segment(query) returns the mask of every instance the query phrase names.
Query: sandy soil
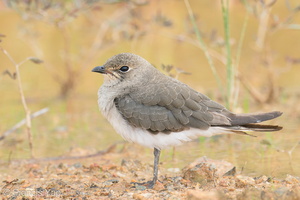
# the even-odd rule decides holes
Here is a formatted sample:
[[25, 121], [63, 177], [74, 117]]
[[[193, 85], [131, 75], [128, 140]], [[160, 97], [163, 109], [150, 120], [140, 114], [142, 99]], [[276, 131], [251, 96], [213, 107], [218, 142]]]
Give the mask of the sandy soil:
[[[106, 152], [102, 152], [97, 156], [77, 158], [72, 158], [41, 160], [14, 161], [9, 164], [2, 164], [2, 168], [5, 173], [1, 173], [0, 177], [1, 181], [1, 189], [0, 194], [3, 199], [194, 199], [204, 199], [208, 200], [227, 199], [300, 199], [300, 178], [288, 175], [283, 179], [279, 179], [272, 177], [263, 176], [257, 177], [252, 177], [237, 173], [235, 166], [225, 161], [214, 160], [203, 157], [196, 160], [188, 165], [184, 169], [174, 168], [167, 169], [160, 165], [159, 180], [152, 190], [143, 185], [135, 184], [138, 182], [144, 182], [150, 180], [152, 175], [152, 165], [133, 159], [127, 159], [125, 154], [111, 150]], [[122, 162], [115, 163], [117, 156]]]

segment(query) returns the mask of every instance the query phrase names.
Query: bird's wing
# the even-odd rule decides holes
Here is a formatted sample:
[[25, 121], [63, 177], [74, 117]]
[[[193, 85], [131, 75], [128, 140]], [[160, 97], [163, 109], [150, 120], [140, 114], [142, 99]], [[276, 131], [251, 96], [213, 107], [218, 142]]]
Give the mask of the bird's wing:
[[115, 104], [118, 109], [122, 115], [124, 119], [126, 119], [132, 125], [137, 127], [141, 127], [148, 130], [152, 132], [173, 132], [180, 131], [185, 129], [184, 125], [178, 122], [178, 121], [174, 116], [172, 112], [166, 108], [162, 106], [154, 105], [152, 106], [148, 105], [144, 105], [135, 101], [128, 95], [121, 98], [115, 99]]
[[145, 85], [142, 90], [137, 91], [133, 91], [129, 94], [115, 99], [115, 104], [118, 109], [124, 118], [129, 121], [132, 125], [146, 129], [153, 132], [169, 132], [180, 131], [190, 127], [197, 128], [204, 130], [208, 129], [211, 125], [230, 125], [230, 120], [224, 113], [230, 113], [221, 105], [211, 100], [204, 95], [195, 91], [186, 85], [176, 81], [170, 81], [161, 84]]

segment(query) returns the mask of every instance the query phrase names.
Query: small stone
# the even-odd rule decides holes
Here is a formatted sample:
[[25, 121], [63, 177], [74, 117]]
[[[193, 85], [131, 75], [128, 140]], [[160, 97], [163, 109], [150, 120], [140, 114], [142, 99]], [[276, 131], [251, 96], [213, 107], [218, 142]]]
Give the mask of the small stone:
[[289, 189], [285, 187], [281, 187], [277, 189], [273, 192], [278, 196], [282, 196], [288, 192], [289, 190]]
[[167, 171], [171, 172], [176, 173], [180, 172], [180, 169], [178, 168], [168, 168]]
[[37, 193], [38, 192], [43, 192], [47, 190], [43, 189], [45, 188], [40, 187], [36, 188]]
[[136, 190], [141, 190], [142, 191], [147, 189], [147, 187], [143, 185], [138, 184], [134, 184], [136, 185], [134, 186]]
[[230, 186], [230, 184], [229, 180], [225, 179], [223, 179], [219, 181], [219, 186], [226, 187]]
[[260, 197], [261, 199], [264, 200], [271, 199], [275, 199], [275, 197], [273, 196], [275, 196], [273, 192], [267, 190], [263, 190], [262, 192], [261, 190]]
[[97, 188], [99, 187], [95, 184], [93, 182], [90, 186], [90, 188]]
[[33, 188], [27, 188], [25, 189], [26, 193], [26, 197], [27, 196], [33, 197], [35, 194], [35, 192]]
[[110, 180], [105, 181], [104, 180], [103, 185], [108, 186], [110, 186], [114, 184], [114, 183], [118, 183], [120, 181], [116, 179], [112, 179]]
[[265, 183], [268, 181], [268, 177], [264, 175], [259, 177], [254, 178], [256, 184]]
[[196, 183], [204, 184], [210, 181], [213, 181], [215, 177], [215, 170], [212, 170], [209, 166], [204, 163], [202, 163], [197, 165], [192, 168], [189, 169], [184, 172], [184, 179], [187, 179], [193, 182], [198, 182]]
[[[211, 171], [214, 171], [214, 174], [218, 177], [220, 177], [229, 172], [232, 170], [235, 170], [234, 165], [226, 161], [220, 160], [216, 160], [210, 159], [206, 157], [200, 157], [193, 162], [191, 163], [182, 170], [185, 171], [186, 171], [195, 167], [198, 165], [202, 165], [204, 164], [209, 167], [207, 168]], [[233, 174], [233, 171], [232, 172]]]
[[130, 199], [128, 198], [133, 199], [133, 196], [136, 194], [133, 192], [128, 192], [123, 195], [127, 195], [124, 197], [128, 197], [126, 198]]
[[236, 167], [233, 167], [233, 168], [224, 174], [223, 176], [235, 176], [236, 174]]
[[192, 190], [188, 190], [187, 193], [187, 199], [190, 200], [218, 200], [219, 198], [218, 192], [216, 191], [206, 191]]
[[82, 168], [82, 164], [78, 162], [78, 163], [73, 164], [74, 167], [78, 169], [78, 168]]
[[153, 188], [153, 189], [157, 191], [164, 190], [165, 188], [165, 187], [161, 182], [157, 181]]
[[59, 163], [57, 167], [60, 169], [63, 169], [65, 167], [63, 163]]
[[48, 189], [47, 190], [47, 194], [50, 195], [55, 196], [62, 195], [62, 192], [61, 191], [54, 188], [50, 188]]
[[114, 184], [110, 187], [108, 188], [114, 191], [118, 194], [124, 193], [123, 192], [127, 189], [125, 188], [130, 188], [131, 186], [130, 184], [125, 181], [121, 181], [119, 182]]
[[255, 184], [255, 180], [251, 177], [239, 175], [238, 176], [237, 175], [235, 179], [236, 183], [236, 187], [241, 188], [245, 187], [249, 185], [253, 185]]
[[179, 183], [183, 178], [181, 176], [177, 176], [175, 177], [171, 177], [171, 180], [175, 183]]
[[116, 174], [116, 176], [121, 177], [125, 177], [127, 176], [123, 173], [118, 171], [114, 174]]
[[285, 179], [286, 183], [291, 184], [298, 184], [300, 182], [298, 177], [295, 177], [288, 174], [286, 178]]
[[136, 193], [134, 194], [133, 195], [133, 199], [140, 200], [142, 200], [147, 199], [141, 194]]
[[150, 197], [154, 194], [150, 193], [142, 193], [141, 196], [145, 197], [147, 199], [152, 198]]

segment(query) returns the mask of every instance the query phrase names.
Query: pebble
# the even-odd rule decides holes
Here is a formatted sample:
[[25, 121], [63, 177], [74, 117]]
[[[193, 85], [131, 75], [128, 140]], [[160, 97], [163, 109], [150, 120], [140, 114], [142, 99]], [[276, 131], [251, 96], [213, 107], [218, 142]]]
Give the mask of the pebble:
[[259, 177], [253, 178], [255, 179], [255, 183], [257, 184], [264, 183], [268, 183], [267, 180], [268, 182], [268, 177], [264, 175]]
[[177, 173], [180, 172], [180, 169], [178, 168], [169, 168], [166, 170], [173, 173]]
[[255, 184], [255, 180], [251, 177], [239, 175], [237, 175], [235, 179], [236, 183], [236, 187], [241, 188], [245, 187], [249, 185], [253, 185]]
[[218, 200], [220, 199], [218, 194], [217, 191], [206, 191], [192, 190], [188, 190], [187, 193], [187, 199], [192, 200]]
[[114, 184], [119, 182], [120, 181], [116, 179], [113, 179], [105, 181], [104, 180], [103, 185], [107, 186], [110, 186]]
[[294, 176], [288, 174], [286, 178], [285, 179], [286, 183], [291, 184], [298, 184], [300, 182], [298, 177], [294, 177]]
[[78, 168], [82, 168], [82, 164], [78, 162], [78, 163], [73, 164], [74, 167], [78, 169]]

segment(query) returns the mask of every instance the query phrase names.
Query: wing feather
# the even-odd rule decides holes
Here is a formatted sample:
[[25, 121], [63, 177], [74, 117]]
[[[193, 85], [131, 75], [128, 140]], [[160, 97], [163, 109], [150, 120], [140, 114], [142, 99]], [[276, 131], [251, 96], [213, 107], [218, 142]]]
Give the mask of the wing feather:
[[214, 102], [204, 95], [195, 91], [184, 84], [173, 80], [173, 82], [162, 84], [160, 88], [156, 85], [149, 84], [140, 90], [136, 90], [127, 95], [115, 99], [115, 104], [122, 115], [128, 122], [134, 126], [143, 128], [155, 133], [156, 132], [173, 132], [185, 130], [191, 127], [205, 130], [214, 125], [230, 125], [230, 118], [227, 116], [231, 113], [218, 103]]

